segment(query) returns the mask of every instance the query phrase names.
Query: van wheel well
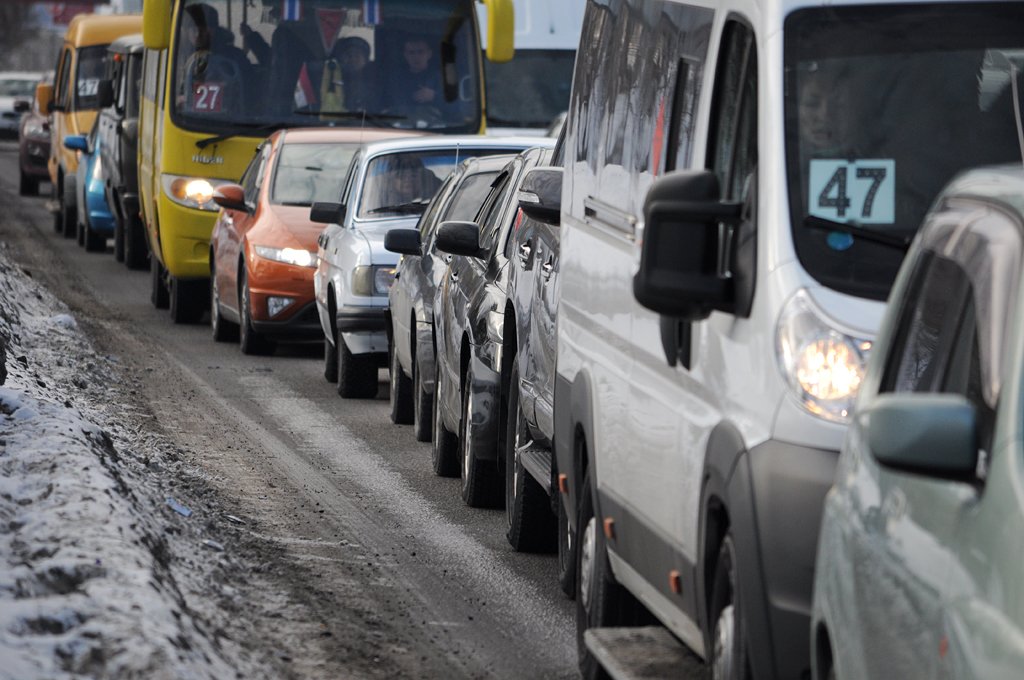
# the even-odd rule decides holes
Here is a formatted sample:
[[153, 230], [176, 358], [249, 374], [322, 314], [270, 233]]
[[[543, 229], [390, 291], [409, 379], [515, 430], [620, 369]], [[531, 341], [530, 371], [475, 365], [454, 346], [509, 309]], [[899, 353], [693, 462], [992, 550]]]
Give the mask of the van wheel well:
[[704, 551], [701, 562], [703, 566], [703, 581], [706, 585], [705, 590], [704, 614], [709, 626], [713, 626], [712, 597], [712, 586], [717, 568], [717, 563], [723, 540], [730, 529], [730, 521], [726, 505], [716, 496], [711, 496], [707, 501], [705, 525], [705, 532]]

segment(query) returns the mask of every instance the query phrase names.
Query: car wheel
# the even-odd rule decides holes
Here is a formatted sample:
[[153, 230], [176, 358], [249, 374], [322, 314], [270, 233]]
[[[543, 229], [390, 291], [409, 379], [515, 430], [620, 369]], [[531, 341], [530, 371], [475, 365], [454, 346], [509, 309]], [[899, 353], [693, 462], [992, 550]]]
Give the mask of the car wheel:
[[461, 464], [462, 497], [465, 503], [471, 507], [492, 507], [499, 506], [501, 498], [500, 489], [500, 482], [495, 461], [480, 460], [475, 453], [475, 441], [473, 423], [473, 411], [481, 407], [479, 400], [474, 397], [472, 363], [470, 363], [464, 382], [462, 393], [459, 441], [459, 456]]
[[568, 512], [563, 498], [557, 498], [557, 556], [558, 580], [563, 593], [570, 599], [574, 599], [576, 583], [576, 541], [570, 524]]
[[521, 451], [530, 444], [529, 428], [520, 406], [518, 362], [517, 357], [513, 363], [510, 380], [507, 415], [508, 427], [505, 439], [504, 465], [505, 499], [507, 539], [515, 550], [528, 552], [549, 551], [554, 547], [556, 528], [551, 510], [549, 496], [522, 464]]
[[324, 341], [324, 377], [326, 381], [333, 384], [337, 383], [338, 377], [338, 362], [336, 345], [326, 338]]
[[378, 372], [375, 357], [371, 354], [354, 355], [348, 348], [341, 333], [337, 334], [337, 393], [344, 398], [357, 398], [361, 399], [374, 398], [378, 391]]
[[115, 261], [120, 262], [124, 262], [125, 258], [125, 229], [124, 220], [115, 216], [114, 225], [114, 234], [113, 238], [114, 244], [114, 253]]
[[273, 343], [252, 328], [252, 315], [251, 296], [245, 266], [239, 269], [238, 295], [240, 306], [240, 318], [239, 345], [243, 354], [250, 355], [267, 355], [273, 353], [275, 348]]
[[174, 276], [170, 277], [169, 308], [171, 319], [176, 324], [189, 324], [198, 322], [205, 310], [205, 303], [208, 298], [207, 283], [200, 281], [183, 280]]
[[230, 342], [238, 340], [239, 330], [239, 326], [223, 318], [220, 306], [219, 286], [214, 268], [211, 265], [210, 292], [210, 313], [212, 337], [217, 342]]
[[72, 238], [76, 237], [78, 229], [78, 223], [76, 205], [76, 198], [72, 189], [69, 189], [67, 183], [64, 182], [60, 194], [60, 207], [62, 214], [63, 236], [66, 238]]
[[84, 247], [87, 252], [100, 252], [105, 250], [107, 240], [105, 236], [93, 230], [87, 222], [79, 226], [83, 232]]
[[580, 495], [577, 525], [580, 537], [578, 545], [576, 587], [577, 652], [581, 674], [585, 680], [595, 680], [609, 677], [586, 647], [584, 637], [586, 630], [592, 628], [628, 626], [646, 623], [642, 607], [615, 579], [610, 567], [605, 537], [600, 520], [596, 515], [593, 502], [593, 487], [588, 469]]
[[744, 633], [742, 604], [737, 587], [737, 563], [734, 543], [730, 532], [727, 532], [718, 554], [712, 588], [710, 607], [713, 622], [711, 666], [713, 680], [749, 680], [751, 676]]
[[151, 289], [150, 298], [151, 302], [156, 309], [166, 309], [169, 305], [169, 296], [166, 284], [164, 280], [164, 269], [154, 254], [150, 254], [150, 271]]
[[126, 222], [126, 228], [124, 244], [124, 263], [130, 269], [144, 269], [147, 263], [148, 247], [146, 242], [145, 227], [141, 219], [137, 217], [127, 217]]
[[58, 234], [63, 234], [64, 228], [64, 212], [61, 199], [63, 192], [63, 179], [62, 175], [58, 175], [57, 182], [51, 185], [51, 205], [54, 206], [53, 221], [54, 231]]
[[413, 351], [412, 361], [413, 383], [412, 395], [413, 399], [413, 431], [416, 440], [422, 442], [431, 442], [433, 397], [426, 392], [418, 362]]
[[390, 416], [392, 422], [396, 424], [411, 424], [413, 420], [413, 406], [412, 383], [411, 379], [405, 376], [401, 367], [397, 352], [392, 343], [390, 354], [390, 366], [389, 370], [390, 388], [389, 398], [391, 411]]
[[19, 195], [24, 196], [34, 196], [39, 194], [39, 179], [27, 175], [23, 172], [20, 173], [19, 190]]
[[435, 389], [432, 410], [432, 430], [433, 434], [432, 449], [432, 466], [436, 475], [446, 477], [454, 477], [458, 475], [460, 467], [457, 457], [459, 443], [457, 436], [449, 431], [444, 424], [441, 409], [442, 389], [440, 379], [441, 368], [440, 361], [435, 360]]

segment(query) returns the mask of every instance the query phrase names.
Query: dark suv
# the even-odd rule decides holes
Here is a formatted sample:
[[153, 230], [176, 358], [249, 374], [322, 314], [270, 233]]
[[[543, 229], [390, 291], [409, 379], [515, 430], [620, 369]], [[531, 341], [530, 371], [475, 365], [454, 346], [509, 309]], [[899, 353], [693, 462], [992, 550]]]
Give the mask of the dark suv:
[[148, 267], [148, 254], [145, 231], [140, 215], [137, 161], [139, 100], [144, 45], [140, 33], [116, 39], [109, 47], [108, 78], [101, 86], [100, 96], [103, 107], [99, 117], [98, 130], [103, 175], [106, 179], [105, 189], [107, 201], [115, 217], [115, 258], [134, 270]]

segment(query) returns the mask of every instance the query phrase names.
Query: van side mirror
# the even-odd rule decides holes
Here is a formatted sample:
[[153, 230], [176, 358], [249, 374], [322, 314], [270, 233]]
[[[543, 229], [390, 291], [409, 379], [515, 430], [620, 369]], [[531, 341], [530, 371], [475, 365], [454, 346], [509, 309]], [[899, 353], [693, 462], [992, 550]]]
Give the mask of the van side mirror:
[[527, 172], [523, 179], [518, 192], [518, 199], [519, 207], [528, 218], [556, 227], [560, 224], [563, 169], [554, 167], [533, 168]]
[[310, 220], [315, 223], [334, 224], [342, 224], [345, 218], [346, 212], [346, 207], [344, 203], [328, 202], [314, 202], [310, 211]]
[[415, 229], [392, 229], [385, 234], [384, 244], [385, 250], [403, 255], [422, 256], [422, 248], [420, 232]]
[[41, 83], [37, 85], [35, 97], [39, 111], [46, 116], [52, 113], [53, 97], [53, 86], [47, 83]]
[[113, 81], [106, 79], [99, 81], [97, 88], [98, 108], [102, 109], [110, 107], [114, 102], [114, 94]]
[[224, 184], [215, 188], [213, 194], [213, 201], [219, 206], [225, 209], [244, 212], [248, 212], [249, 209], [244, 200], [244, 190], [239, 184]]
[[66, 149], [75, 151], [88, 152], [88, 140], [86, 136], [82, 135], [69, 135], [64, 137], [63, 144]]
[[733, 304], [733, 292], [728, 270], [733, 228], [740, 218], [742, 204], [721, 202], [717, 176], [711, 171], [680, 171], [665, 175], [653, 184], [645, 200], [643, 237], [640, 266], [633, 282], [634, 296], [641, 305], [663, 315], [686, 320], [699, 320], [707, 317], [713, 310], [730, 311]]
[[479, 227], [475, 222], [453, 221], [447, 221], [440, 224], [435, 244], [438, 250], [455, 255], [482, 258], [488, 253], [479, 247]]
[[978, 460], [978, 441], [975, 409], [963, 395], [905, 393], [883, 395], [857, 416], [858, 426], [866, 430], [865, 439], [878, 463], [899, 470], [943, 479], [968, 480], [975, 477]]

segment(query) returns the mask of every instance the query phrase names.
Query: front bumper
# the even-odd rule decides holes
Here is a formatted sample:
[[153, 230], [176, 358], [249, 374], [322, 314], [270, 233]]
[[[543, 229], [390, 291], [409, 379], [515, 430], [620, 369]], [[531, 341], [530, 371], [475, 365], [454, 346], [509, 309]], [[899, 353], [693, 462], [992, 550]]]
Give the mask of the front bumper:
[[478, 358], [477, 349], [473, 347], [470, 359], [473, 381], [467, 387], [472, 390], [473, 411], [468, 426], [472, 427], [473, 455], [480, 460], [496, 461], [498, 457], [498, 447], [501, 399], [500, 394], [500, 374], [492, 370], [488, 365]]
[[[251, 323], [254, 330], [262, 335], [281, 340], [306, 341], [315, 341], [325, 339], [319, 321], [315, 301], [309, 301], [289, 317], [283, 320], [271, 321], [253, 319]], [[261, 303], [256, 295], [252, 293], [254, 297], [253, 301], [254, 305]], [[265, 304], [265, 295], [262, 304]]]

